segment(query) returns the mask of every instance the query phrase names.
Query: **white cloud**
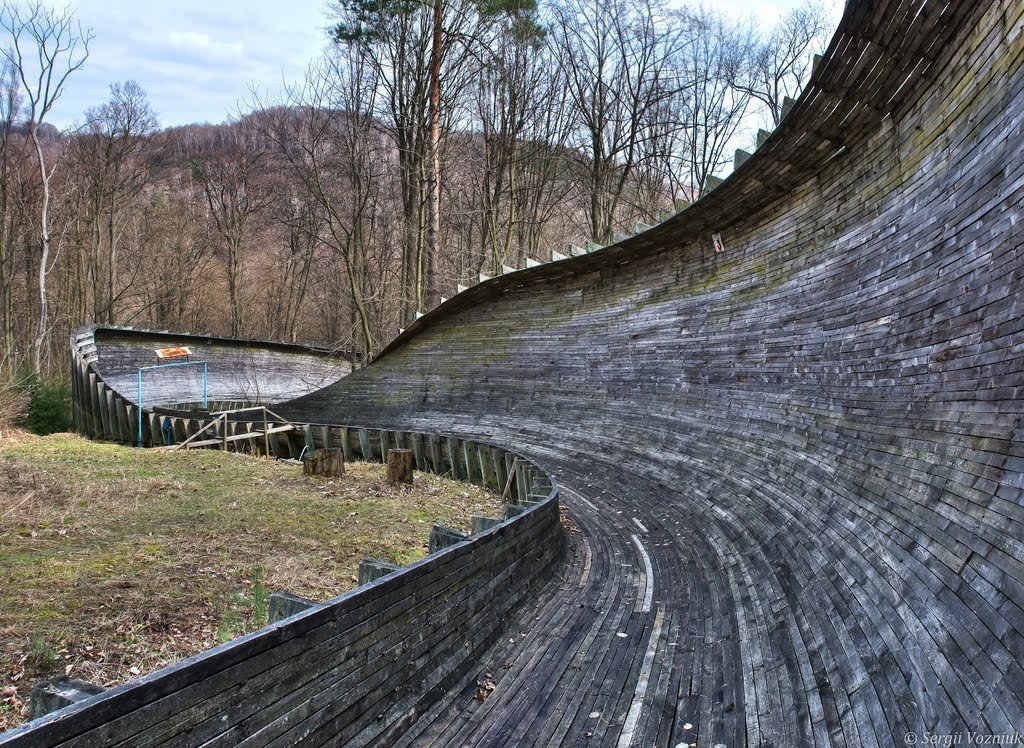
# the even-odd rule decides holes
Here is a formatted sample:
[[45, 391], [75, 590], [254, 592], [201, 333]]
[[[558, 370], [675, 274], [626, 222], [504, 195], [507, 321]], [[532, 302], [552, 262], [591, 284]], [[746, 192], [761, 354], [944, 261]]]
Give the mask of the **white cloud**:
[[227, 61], [243, 59], [244, 54], [244, 45], [240, 42], [228, 42], [216, 41], [209, 34], [193, 31], [171, 31], [166, 35], [171, 46], [179, 50], [190, 53], [208, 60]]
[[50, 120], [62, 127], [82, 118], [84, 110], [107, 100], [111, 83], [132, 79], [145, 89], [164, 126], [201, 121], [219, 122], [238, 111], [250, 97], [251, 86], [276, 92], [283, 81], [301, 78], [309, 61], [320, 52], [326, 41], [326, 0], [293, 0], [285, 13], [277, 0], [255, 0], [223, 2], [204, 0], [178, 0], [174, 3], [139, 2], [135, 0], [76, 0], [76, 15], [85, 27], [91, 27], [95, 33], [86, 66], [69, 79], [66, 91]]

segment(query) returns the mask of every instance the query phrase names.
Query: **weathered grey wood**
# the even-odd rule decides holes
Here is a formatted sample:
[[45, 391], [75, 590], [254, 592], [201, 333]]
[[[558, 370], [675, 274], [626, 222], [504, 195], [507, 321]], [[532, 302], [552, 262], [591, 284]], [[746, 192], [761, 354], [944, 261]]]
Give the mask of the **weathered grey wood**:
[[163, 443], [160, 417], [156, 413], [145, 413], [144, 422], [148, 425], [149, 433], [149, 442], [150, 446], [159, 445]]
[[479, 478], [480, 474], [479, 469], [479, 458], [476, 452], [477, 448], [476, 444], [472, 441], [464, 440], [462, 443], [462, 449], [466, 473], [466, 480], [475, 483], [479, 482]]
[[350, 430], [344, 426], [341, 430], [341, 444], [346, 462], [354, 461], [354, 454], [351, 443]]
[[117, 413], [114, 406], [114, 392], [105, 386], [102, 391], [103, 402], [109, 423], [109, 431], [107, 435], [109, 439], [115, 439], [119, 438], [119, 425], [117, 419]]
[[496, 487], [496, 480], [494, 476], [492, 453], [491, 448], [483, 445], [477, 445], [477, 450], [478, 462], [480, 470], [480, 484], [486, 487]]
[[496, 489], [500, 492], [504, 493], [508, 483], [508, 473], [506, 465], [506, 459], [507, 455], [503, 449], [492, 448], [492, 462], [494, 473], [494, 484]]
[[[486, 281], [419, 319], [368, 368], [286, 406], [299, 423], [325, 419], [454, 435], [525, 455], [565, 480], [572, 559], [537, 597], [530, 597], [525, 554], [547, 544], [529, 529], [546, 504], [516, 514], [514, 540], [502, 525], [427, 559], [428, 566], [462, 553], [466, 559], [410, 593], [384, 578], [362, 589], [375, 599], [318, 639], [325, 622], [291, 637], [282, 630], [244, 644], [269, 648], [233, 662], [231, 675], [210, 669], [193, 689], [164, 692], [85, 734], [116, 728], [122, 745], [175, 743], [184, 732], [205, 744], [568, 745], [895, 745], [907, 735], [1006, 734], [1024, 723], [1020, 646], [1024, 587], [1017, 542], [1024, 519], [1020, 429], [1022, 232], [1024, 45], [1019, 2], [849, 2], [837, 35], [796, 106], [734, 175], [668, 221], [608, 248]], [[517, 547], [501, 560], [473, 549], [494, 535]], [[539, 476], [527, 478], [526, 502], [552, 490]], [[497, 685], [482, 702], [473, 697], [486, 672]]]
[[441, 439], [435, 435], [430, 435], [428, 438], [430, 450], [430, 456], [431, 470], [437, 474], [444, 474], [447, 470], [442, 456]]
[[432, 554], [466, 540], [468, 536], [457, 530], [435, 523], [431, 527], [429, 539], [428, 552]]
[[398, 565], [387, 563], [371, 557], [367, 557], [360, 561], [358, 572], [358, 584], [361, 585], [367, 584], [398, 570]]
[[[403, 710], [402, 693], [420, 699], [443, 677], [457, 677], [469, 669], [476, 647], [467, 647], [454, 622], [465, 621], [479, 641], [492, 640], [506, 602], [517, 607], [538, 572], [548, 568], [560, 550], [556, 506], [544, 521], [524, 522], [521, 528], [530, 551], [523, 555], [511, 529], [439, 553], [404, 570], [254, 636], [231, 643], [194, 661], [166, 669], [160, 678], [143, 682], [108, 702], [98, 702], [69, 720], [35, 726], [1, 738], [5, 745], [18, 745], [21, 738], [55, 745], [74, 728], [83, 744], [98, 745], [120, 740], [142, 748], [187, 734], [190, 743], [220, 745], [270, 744], [276, 734], [290, 744], [296, 738], [287, 730], [301, 724], [304, 732], [330, 725], [329, 735], [340, 736], [372, 724], [376, 713], [368, 708], [384, 694], [395, 693], [396, 708]], [[516, 579], [505, 598], [495, 597], [489, 580]], [[183, 688], [167, 691], [165, 687], [181, 681], [203, 664], [205, 675]], [[143, 699], [141, 708], [131, 708], [132, 699]], [[412, 581], [418, 594], [409, 594]], [[418, 633], [410, 640], [409, 629]]]
[[505, 451], [504, 458], [505, 477], [504, 488], [504, 492], [511, 500], [516, 501], [516, 486], [515, 482], [516, 474], [516, 457], [512, 454]]
[[270, 427], [267, 432], [270, 440], [272, 454], [277, 457], [290, 458], [295, 459], [298, 454], [293, 454], [289, 440], [286, 434], [282, 434], [279, 430]]
[[122, 443], [131, 444], [133, 432], [128, 403], [120, 396], [115, 397], [115, 407], [117, 418], [119, 438]]
[[487, 530], [499, 524], [504, 520], [500, 518], [495, 518], [476, 515], [471, 515], [471, 534], [478, 534]]
[[273, 624], [298, 613], [320, 605], [317, 601], [290, 593], [278, 591], [270, 594], [267, 608], [269, 624]]
[[458, 480], [466, 480], [466, 475], [461, 458], [462, 454], [458, 439], [451, 437], [446, 438], [447, 456], [452, 473], [452, 477]]
[[293, 429], [283, 433], [283, 436], [287, 441], [290, 453], [292, 459], [300, 459], [302, 455], [305, 445], [303, 438], [300, 431]]
[[368, 429], [362, 428], [358, 430], [358, 436], [361, 454], [364, 461], [374, 461], [374, 453], [370, 441]]
[[519, 460], [515, 465], [516, 479], [516, 500], [523, 500], [528, 498], [528, 488], [527, 465], [526, 461]]
[[37, 683], [32, 687], [30, 697], [30, 719], [37, 719], [60, 709], [85, 700], [104, 691], [103, 687], [96, 684], [64, 676]]
[[412, 433], [408, 435], [411, 442], [413, 452], [416, 466], [416, 469], [422, 472], [426, 472], [427, 468], [423, 452], [422, 434], [416, 433]]
[[105, 438], [109, 438], [112, 432], [110, 417], [106, 395], [108, 389], [102, 380], [97, 379], [94, 383], [94, 395], [99, 415], [99, 419], [101, 430], [101, 435]]
[[527, 506], [523, 504], [504, 504], [502, 508], [502, 516], [503, 520], [507, 520], [517, 516], [526, 511]]

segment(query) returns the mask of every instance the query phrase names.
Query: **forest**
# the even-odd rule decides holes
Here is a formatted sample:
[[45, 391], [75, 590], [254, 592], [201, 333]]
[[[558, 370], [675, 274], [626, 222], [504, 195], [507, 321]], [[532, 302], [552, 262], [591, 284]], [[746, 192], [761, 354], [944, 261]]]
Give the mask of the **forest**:
[[0, 19], [5, 37], [0, 89], [0, 375], [6, 383], [66, 378], [69, 333], [83, 324], [111, 324], [303, 342], [354, 351], [358, 364], [367, 361], [415, 317], [479, 278], [566, 253], [568, 244], [608, 244], [637, 224], [654, 224], [728, 170], [737, 146], [753, 150], [757, 128], [771, 129], [781, 119], [785, 97], [795, 97], [832, 30], [829, 9], [814, 0], [789, 11], [772, 28], [726, 16], [708, 5], [668, 6], [654, 0], [433, 0], [335, 0], [321, 57], [277, 98], [253, 93], [244, 110], [223, 123], [162, 127], [143, 89], [131, 80], [111, 82], [108, 99], [83, 112], [77, 126], [61, 131], [49, 123], [54, 103], [75, 81], [93, 46], [104, 43], [72, 15], [43, 3], [3, 5]]

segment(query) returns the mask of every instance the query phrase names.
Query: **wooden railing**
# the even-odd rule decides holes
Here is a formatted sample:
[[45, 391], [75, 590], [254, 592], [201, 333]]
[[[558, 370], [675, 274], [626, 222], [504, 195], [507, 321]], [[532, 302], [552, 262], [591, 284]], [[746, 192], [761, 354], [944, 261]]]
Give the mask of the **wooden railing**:
[[[265, 455], [273, 454], [269, 437], [274, 434], [283, 434], [301, 431], [299, 427], [289, 422], [265, 406], [252, 406], [243, 408], [214, 412], [210, 421], [183, 441], [169, 446], [172, 450], [219, 446], [227, 452], [229, 444], [245, 440], [258, 446], [259, 438], [263, 437]], [[230, 417], [249, 412], [259, 412], [263, 417], [257, 423], [262, 422], [262, 431], [248, 431], [233, 434], [229, 433], [229, 425]], [[198, 439], [205, 433], [217, 431], [219, 425], [220, 433], [216, 438]], [[174, 417], [166, 415], [167, 420]]]

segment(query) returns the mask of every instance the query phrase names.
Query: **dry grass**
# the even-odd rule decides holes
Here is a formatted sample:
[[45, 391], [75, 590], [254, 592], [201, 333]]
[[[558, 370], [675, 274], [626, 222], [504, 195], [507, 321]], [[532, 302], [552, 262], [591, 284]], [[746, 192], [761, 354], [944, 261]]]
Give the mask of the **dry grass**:
[[402, 564], [423, 556], [432, 520], [467, 529], [470, 514], [498, 515], [500, 498], [473, 486], [418, 472], [414, 490], [387, 486], [382, 464], [350, 463], [344, 479], [304, 479], [298, 467], [213, 451], [161, 452], [100, 444], [65, 434], [41, 437], [20, 434], [0, 441], [0, 685], [0, 729], [12, 728], [26, 717], [27, 693], [34, 682], [63, 672], [110, 687], [261, 626], [265, 622], [267, 590], [284, 590], [324, 600], [354, 586], [359, 559], [367, 555]]

